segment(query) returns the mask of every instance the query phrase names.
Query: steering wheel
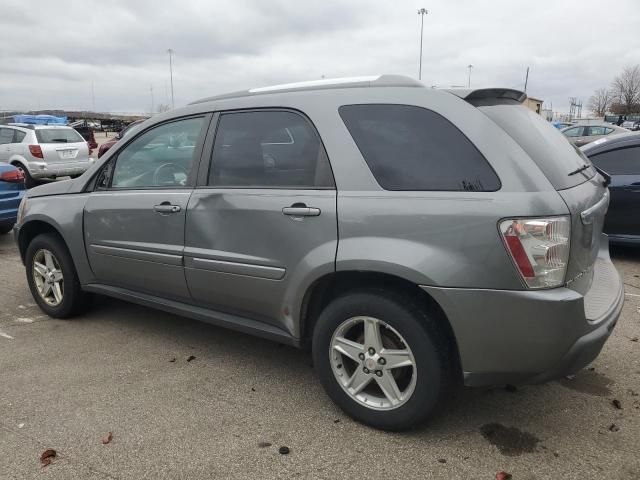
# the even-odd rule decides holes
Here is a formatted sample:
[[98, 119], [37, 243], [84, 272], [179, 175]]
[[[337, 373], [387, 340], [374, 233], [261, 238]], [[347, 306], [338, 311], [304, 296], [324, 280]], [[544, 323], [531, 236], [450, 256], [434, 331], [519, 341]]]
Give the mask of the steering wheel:
[[[177, 173], [183, 173], [185, 176], [185, 178], [188, 177], [188, 172], [182, 167], [173, 163], [164, 163], [157, 167], [153, 173], [153, 185], [171, 185], [176, 184], [175, 175]], [[162, 180], [161, 175], [169, 175]], [[164, 173], [166, 169], [167, 173]]]

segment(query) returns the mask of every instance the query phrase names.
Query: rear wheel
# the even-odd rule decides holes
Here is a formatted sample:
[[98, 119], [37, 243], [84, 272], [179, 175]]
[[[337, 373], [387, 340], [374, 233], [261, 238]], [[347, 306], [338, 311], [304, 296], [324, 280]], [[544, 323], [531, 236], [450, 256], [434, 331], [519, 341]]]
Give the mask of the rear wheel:
[[403, 430], [420, 424], [432, 413], [448, 389], [449, 381], [446, 354], [446, 339], [431, 316], [419, 305], [410, 298], [383, 291], [363, 291], [342, 296], [330, 303], [321, 314], [314, 330], [313, 345], [314, 362], [322, 383], [330, 397], [349, 415], [363, 423], [386, 430]]
[[35, 181], [31, 175], [26, 167], [25, 167], [20, 163], [19, 163], [12, 164], [21, 171], [24, 176], [24, 183], [26, 188], [28, 189], [33, 187], [36, 185]]
[[69, 253], [62, 240], [56, 235], [48, 233], [39, 235], [32, 240], [27, 249], [25, 256], [25, 264], [28, 283], [33, 297], [43, 311], [52, 317], [65, 318], [72, 316], [80, 310], [84, 302], [84, 295], [80, 287], [76, 271]]

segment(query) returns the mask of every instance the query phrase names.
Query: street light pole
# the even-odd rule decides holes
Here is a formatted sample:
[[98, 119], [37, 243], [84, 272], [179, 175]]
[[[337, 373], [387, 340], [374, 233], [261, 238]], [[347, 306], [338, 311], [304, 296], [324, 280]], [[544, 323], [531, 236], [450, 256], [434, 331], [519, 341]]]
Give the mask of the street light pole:
[[467, 87], [470, 88], [471, 82], [471, 73], [473, 66], [472, 64], [469, 64], [467, 68], [468, 68], [469, 72], [468, 73], [468, 83]]
[[421, 79], [422, 66], [423, 48], [423, 36], [424, 16], [429, 13], [428, 12], [425, 8], [421, 8], [417, 13], [421, 16], [421, 20], [420, 41], [420, 46], [419, 69], [419, 75], [418, 77], [420, 81]]
[[170, 48], [166, 51], [169, 55], [170, 76], [171, 90], [172, 109], [173, 108], [175, 108], [174, 95], [173, 83], [172, 66], [172, 56], [174, 53], [173, 49]]

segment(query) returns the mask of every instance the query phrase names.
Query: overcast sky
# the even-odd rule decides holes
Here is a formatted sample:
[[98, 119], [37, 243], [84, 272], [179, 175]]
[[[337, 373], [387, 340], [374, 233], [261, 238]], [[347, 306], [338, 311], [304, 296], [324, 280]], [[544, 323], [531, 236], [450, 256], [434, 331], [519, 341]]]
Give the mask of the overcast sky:
[[174, 50], [174, 87], [176, 107], [213, 94], [278, 83], [335, 77], [388, 73], [417, 77], [420, 27], [419, 6], [429, 9], [424, 28], [423, 82], [429, 86], [466, 85], [469, 64], [473, 64], [471, 87], [501, 86], [523, 88], [526, 66], [531, 66], [528, 94], [542, 99], [555, 110], [567, 110], [570, 95], [587, 101], [594, 88], [606, 87], [625, 66], [640, 63], [640, 0], [490, 0], [343, 0], [306, 1], [302, 0], [222, 0], [50, 1], [22, 0], [5, 2], [0, 17], [0, 110], [49, 108], [92, 109], [92, 81], [97, 111], [149, 112], [152, 87], [155, 105], [170, 102], [168, 47]]

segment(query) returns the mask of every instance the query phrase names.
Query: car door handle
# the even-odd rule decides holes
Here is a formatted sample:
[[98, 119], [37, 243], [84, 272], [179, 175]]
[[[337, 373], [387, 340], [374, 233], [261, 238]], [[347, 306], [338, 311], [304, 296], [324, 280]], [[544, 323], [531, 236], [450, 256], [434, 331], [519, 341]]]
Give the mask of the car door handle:
[[154, 206], [154, 210], [159, 213], [175, 213], [180, 212], [181, 208], [179, 205], [174, 205], [167, 202], [163, 202], [162, 204], [156, 205]]
[[285, 215], [297, 217], [312, 216], [319, 216], [321, 213], [321, 209], [312, 207], [308, 207], [303, 204], [301, 205], [296, 205], [288, 207], [284, 207], [281, 212]]

